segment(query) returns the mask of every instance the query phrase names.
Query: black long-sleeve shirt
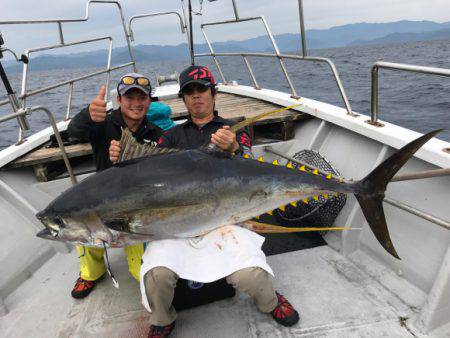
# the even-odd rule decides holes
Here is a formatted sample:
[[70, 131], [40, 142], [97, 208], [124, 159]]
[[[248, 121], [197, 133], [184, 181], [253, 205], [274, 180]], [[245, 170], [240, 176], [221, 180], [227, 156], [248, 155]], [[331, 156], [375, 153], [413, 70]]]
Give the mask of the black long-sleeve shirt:
[[[182, 149], [194, 149], [210, 143], [211, 137], [216, 131], [226, 125], [231, 126], [237, 122], [220, 117], [216, 113], [213, 120], [202, 126], [198, 126], [189, 119], [185, 122], [174, 127], [164, 132], [157, 144], [162, 147]], [[240, 147], [237, 153], [241, 155], [245, 153], [251, 154], [251, 147], [252, 145], [250, 136], [247, 130], [242, 130], [236, 134], [236, 139]]]
[[[70, 122], [67, 130], [70, 137], [90, 142], [92, 146], [94, 154], [94, 158], [97, 171], [100, 171], [109, 168], [112, 164], [109, 158], [109, 149], [111, 140], [120, 140], [123, 128], [127, 128], [120, 109], [110, 111], [107, 115], [105, 121], [99, 123], [92, 121], [87, 107], [79, 112]], [[139, 143], [156, 143], [162, 134], [162, 130], [157, 126], [148, 121], [145, 117], [133, 135]]]

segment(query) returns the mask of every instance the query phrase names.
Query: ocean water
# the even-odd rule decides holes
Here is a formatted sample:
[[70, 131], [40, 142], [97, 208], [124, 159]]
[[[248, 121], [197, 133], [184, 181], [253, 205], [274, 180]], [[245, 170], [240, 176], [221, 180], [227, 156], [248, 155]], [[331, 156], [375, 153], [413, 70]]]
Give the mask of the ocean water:
[[[446, 129], [437, 137], [450, 142], [450, 78], [385, 70], [379, 70], [379, 118], [422, 133], [439, 128]], [[443, 40], [379, 46], [363, 46], [317, 50], [313, 50], [308, 54], [330, 58], [336, 64], [353, 111], [370, 115], [370, 72], [372, 64], [379, 60], [444, 68], [450, 68], [450, 41]], [[299, 95], [344, 107], [334, 79], [328, 65], [303, 61], [286, 60], [286, 66], [296, 89]], [[277, 61], [273, 59], [259, 58], [250, 58], [251, 63], [260, 86], [267, 88], [289, 92], [289, 88]], [[78, 69], [39, 71], [32, 71], [32, 62], [28, 85], [28, 90], [36, 89], [98, 70], [96, 69]], [[67, 87], [60, 87], [49, 92], [29, 98], [27, 105], [44, 105], [54, 112], [59, 121], [64, 117], [67, 109], [68, 91]], [[76, 83], [74, 87], [71, 115], [75, 114], [95, 97], [106, 76], [103, 75]], [[241, 84], [252, 85], [242, 58], [223, 57], [219, 59], [227, 80], [235, 80]], [[161, 62], [138, 65], [139, 71], [149, 76], [155, 82], [156, 75], [168, 75], [175, 71], [180, 72], [187, 64], [181, 62]], [[18, 130], [16, 119], [0, 124], [0, 149], [17, 142]], [[42, 113], [35, 113], [29, 119], [32, 128], [28, 135], [47, 127], [49, 123], [46, 115]], [[20, 92], [21, 73], [7, 72], [15, 92]], [[220, 76], [209, 58], [201, 58], [196, 63], [210, 66], [218, 81]], [[0, 117], [11, 112], [9, 106], [2, 106], [0, 110]], [[112, 73], [112, 83], [113, 87], [123, 71]], [[5, 89], [0, 83], [0, 100], [5, 98]]]

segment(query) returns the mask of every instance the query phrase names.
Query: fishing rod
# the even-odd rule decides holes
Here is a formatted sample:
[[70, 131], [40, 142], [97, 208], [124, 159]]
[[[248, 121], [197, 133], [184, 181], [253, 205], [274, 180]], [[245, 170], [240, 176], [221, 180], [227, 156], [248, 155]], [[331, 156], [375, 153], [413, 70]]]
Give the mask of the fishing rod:
[[[2, 47], [5, 43], [1, 33], [0, 34], [0, 77], [5, 87], [7, 94], [9, 100], [14, 112], [17, 113], [20, 108], [19, 102], [16, 94], [12, 88], [6, 73], [1, 62], [4, 52], [8, 51], [15, 57], [16, 61], [21, 62], [28, 64], [28, 58], [22, 54], [20, 60], [14, 52], [7, 48]], [[22, 130], [29, 130], [30, 128], [29, 124], [25, 116], [21, 115], [17, 117], [19, 125]]]

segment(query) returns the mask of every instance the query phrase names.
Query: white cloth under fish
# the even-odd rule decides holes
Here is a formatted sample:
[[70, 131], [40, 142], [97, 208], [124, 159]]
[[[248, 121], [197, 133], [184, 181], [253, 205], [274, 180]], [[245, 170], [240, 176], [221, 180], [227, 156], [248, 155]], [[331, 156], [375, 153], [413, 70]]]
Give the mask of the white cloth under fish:
[[244, 268], [253, 267], [259, 267], [273, 275], [272, 271], [261, 248], [265, 238], [251, 231], [238, 226], [226, 226], [215, 230], [203, 236], [190, 239], [173, 239], [153, 241], [149, 243], [142, 258], [143, 262], [140, 273], [140, 284], [143, 304], [146, 309], [151, 312], [145, 292], [144, 282], [144, 275], [154, 267], [165, 267], [175, 272], [180, 278], [205, 283], [216, 281]]

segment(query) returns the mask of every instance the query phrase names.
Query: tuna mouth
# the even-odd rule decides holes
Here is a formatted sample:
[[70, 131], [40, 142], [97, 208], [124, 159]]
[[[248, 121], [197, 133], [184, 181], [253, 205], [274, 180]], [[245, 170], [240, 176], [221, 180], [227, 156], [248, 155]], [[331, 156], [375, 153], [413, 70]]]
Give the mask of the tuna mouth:
[[55, 239], [58, 235], [59, 234], [55, 231], [49, 228], [45, 228], [37, 233], [36, 236], [40, 238], [47, 239]]

